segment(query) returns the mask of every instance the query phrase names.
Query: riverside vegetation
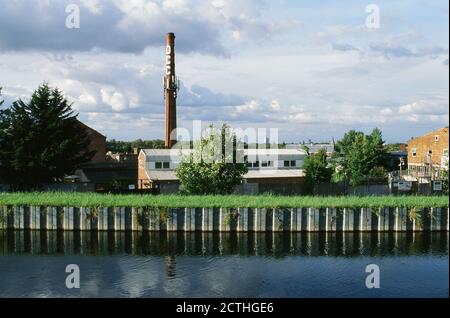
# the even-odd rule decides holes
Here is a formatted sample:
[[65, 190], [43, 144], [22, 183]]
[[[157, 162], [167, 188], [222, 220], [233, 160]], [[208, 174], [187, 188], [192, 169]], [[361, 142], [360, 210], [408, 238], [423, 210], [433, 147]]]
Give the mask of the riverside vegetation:
[[141, 207], [164, 208], [288, 208], [298, 208], [302, 207], [315, 208], [385, 208], [389, 207], [408, 208], [448, 208], [450, 199], [446, 196], [358, 196], [335, 197], [301, 196], [276, 196], [272, 195], [246, 196], [229, 195], [225, 196], [217, 195], [193, 196], [171, 195], [152, 196], [146, 195], [122, 195], [86, 193], [38, 192], [26, 192], [22, 193], [0, 193], [0, 206], [21, 206], [25, 205], [36, 206], [47, 206], [102, 207]]

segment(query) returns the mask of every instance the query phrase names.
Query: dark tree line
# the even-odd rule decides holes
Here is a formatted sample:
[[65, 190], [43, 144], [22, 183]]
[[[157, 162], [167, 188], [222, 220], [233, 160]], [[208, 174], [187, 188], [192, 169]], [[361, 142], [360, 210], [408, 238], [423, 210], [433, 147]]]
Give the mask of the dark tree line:
[[33, 189], [38, 189], [45, 183], [61, 182], [66, 175], [71, 174], [82, 164], [90, 160], [96, 152], [88, 151], [89, 141], [86, 130], [82, 129], [75, 113], [72, 109], [72, 105], [64, 97], [61, 91], [56, 88], [51, 88], [45, 83], [37, 88], [28, 101], [20, 99], [16, 101], [9, 107], [0, 109], [0, 179], [12, 185], [14, 189], [24, 190]]
[[135, 149], [165, 149], [165, 142], [162, 140], [144, 140], [140, 139], [133, 141], [118, 141], [113, 139], [107, 141], [107, 151], [110, 151], [114, 153], [120, 153], [124, 154], [128, 153], [133, 153]]

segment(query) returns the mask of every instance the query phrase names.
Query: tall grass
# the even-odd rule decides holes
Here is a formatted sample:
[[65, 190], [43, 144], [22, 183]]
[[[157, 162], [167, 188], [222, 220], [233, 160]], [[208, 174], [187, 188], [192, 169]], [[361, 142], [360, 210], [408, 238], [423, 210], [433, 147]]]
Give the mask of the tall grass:
[[440, 208], [449, 206], [449, 198], [445, 196], [372, 196], [358, 197], [354, 196], [342, 197], [280, 196], [265, 195], [257, 196], [192, 196], [170, 195], [155, 196], [145, 195], [105, 195], [93, 193], [82, 193], [37, 192], [33, 193], [6, 193], [0, 194], [0, 206], [11, 205], [56, 206], [97, 207], [147, 207], [170, 208], [237, 208], [241, 207], [260, 208], [298, 208], [302, 207], [319, 208], [376, 208], [391, 207], [414, 208]]

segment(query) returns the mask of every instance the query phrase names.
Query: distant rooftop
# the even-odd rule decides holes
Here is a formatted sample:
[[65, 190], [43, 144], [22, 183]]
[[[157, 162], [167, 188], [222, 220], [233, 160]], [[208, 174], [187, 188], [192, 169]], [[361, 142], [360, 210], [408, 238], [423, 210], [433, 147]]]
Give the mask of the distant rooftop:
[[309, 151], [312, 153], [317, 153], [320, 149], [325, 148], [328, 154], [329, 153], [333, 153], [334, 151], [334, 145], [330, 143], [331, 144], [295, 144], [287, 145], [286, 148], [289, 149], [299, 149], [303, 151], [304, 146], [308, 147]]
[[[306, 155], [306, 152], [302, 149], [297, 149], [244, 149], [244, 155], [249, 155], [249, 156], [253, 155], [266, 156], [291, 156]], [[173, 155], [176, 156], [180, 154], [180, 149], [142, 149], [142, 151], [146, 156], [155, 157], [164, 157]], [[192, 153], [192, 149], [183, 149], [183, 154], [186, 155]]]

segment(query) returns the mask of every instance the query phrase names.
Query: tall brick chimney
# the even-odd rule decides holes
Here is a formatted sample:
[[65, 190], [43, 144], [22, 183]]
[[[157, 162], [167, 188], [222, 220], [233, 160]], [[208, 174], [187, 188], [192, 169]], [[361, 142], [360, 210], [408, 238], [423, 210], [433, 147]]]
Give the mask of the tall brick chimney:
[[176, 75], [175, 68], [175, 33], [168, 33], [166, 39], [166, 61], [164, 83], [165, 109], [165, 148], [172, 148], [176, 142], [176, 138], [171, 139], [171, 134], [177, 127], [176, 107], [176, 103], [177, 95], [179, 87], [178, 82]]

